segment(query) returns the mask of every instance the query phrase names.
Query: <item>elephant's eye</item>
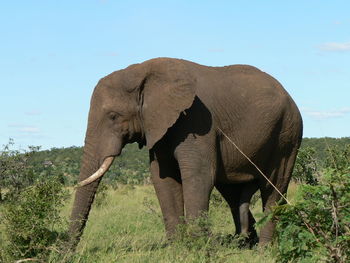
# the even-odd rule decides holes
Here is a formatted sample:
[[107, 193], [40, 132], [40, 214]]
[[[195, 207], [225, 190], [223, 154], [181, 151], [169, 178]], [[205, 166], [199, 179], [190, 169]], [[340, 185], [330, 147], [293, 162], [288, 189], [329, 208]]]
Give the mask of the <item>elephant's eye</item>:
[[109, 115], [109, 118], [114, 121], [115, 120], [117, 119], [118, 115], [117, 113], [113, 112], [112, 111]]

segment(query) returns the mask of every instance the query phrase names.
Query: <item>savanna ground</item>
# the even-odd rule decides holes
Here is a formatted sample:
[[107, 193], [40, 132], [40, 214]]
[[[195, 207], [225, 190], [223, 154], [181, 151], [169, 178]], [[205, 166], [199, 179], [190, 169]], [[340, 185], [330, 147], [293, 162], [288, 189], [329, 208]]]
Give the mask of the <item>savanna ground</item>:
[[244, 247], [241, 239], [233, 237], [234, 225], [230, 211], [226, 203], [215, 189], [211, 196], [208, 220], [204, 217], [186, 226], [183, 225], [178, 229], [176, 239], [170, 242], [166, 239], [159, 205], [149, 178], [147, 155], [145, 151], [138, 151], [136, 145], [129, 145], [104, 177], [98, 191], [83, 235], [76, 251], [72, 253], [67, 251], [68, 221], [73, 201], [74, 192], [81, 154], [81, 148], [53, 149], [49, 151], [39, 151], [39, 147], [31, 147], [26, 151], [13, 150], [12, 140], [0, 152], [0, 262], [110, 262], [286, 262], [350, 262], [350, 138], [324, 140], [304, 140], [315, 145], [302, 147], [299, 152], [288, 193], [289, 204], [276, 206], [267, 217], [261, 211], [261, 203], [258, 192], [252, 199], [251, 209], [257, 221], [257, 228], [261, 227], [269, 218], [277, 219], [277, 229], [273, 243], [263, 248], [256, 247], [249, 249]]
[[[140, 186], [122, 185], [115, 189], [109, 188], [98, 194], [86, 227], [75, 256], [68, 260], [72, 262], [172, 262], [264, 262], [275, 262], [270, 248], [261, 249], [257, 248], [251, 249], [238, 248], [238, 242], [229, 238], [234, 232], [234, 225], [229, 208], [218, 192], [214, 190], [211, 200], [208, 223], [211, 230], [209, 237], [201, 237], [192, 240], [180, 239], [169, 244], [165, 238], [164, 226], [162, 221], [160, 209], [152, 185]], [[258, 199], [253, 207], [253, 213], [258, 218], [262, 217], [260, 201]], [[60, 254], [56, 254], [51, 258], [52, 262], [64, 262], [69, 259]], [[64, 217], [68, 218], [72, 202], [72, 198], [64, 208], [62, 212]], [[289, 197], [291, 197], [297, 185], [293, 184], [290, 188]]]

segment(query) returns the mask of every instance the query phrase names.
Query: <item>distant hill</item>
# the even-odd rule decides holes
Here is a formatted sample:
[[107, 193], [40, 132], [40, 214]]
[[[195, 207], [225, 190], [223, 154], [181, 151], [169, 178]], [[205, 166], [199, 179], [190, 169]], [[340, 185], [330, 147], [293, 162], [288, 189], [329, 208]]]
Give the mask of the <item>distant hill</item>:
[[343, 147], [350, 144], [350, 137], [336, 138], [326, 137], [322, 137], [324, 138], [303, 138], [301, 148], [307, 147], [311, 147], [315, 149], [316, 151], [316, 156], [315, 156], [320, 162], [324, 162], [326, 158], [327, 153], [327, 149], [335, 147]]
[[[32, 162], [36, 168], [36, 172], [43, 172], [47, 171], [49, 166], [50, 172], [54, 172], [64, 174], [67, 184], [74, 184], [78, 178], [83, 151], [83, 147], [74, 147], [62, 148], [54, 148], [37, 152], [34, 156]], [[122, 150], [122, 155], [116, 158], [112, 166], [104, 177], [104, 181], [111, 181], [115, 180], [122, 183], [131, 183], [138, 184], [143, 182], [148, 176], [149, 171], [148, 164], [148, 152], [145, 148], [141, 150], [139, 149], [137, 144], [129, 144]]]
[[[132, 183], [137, 184], [141, 183], [149, 177], [148, 153], [145, 148], [139, 150], [137, 144], [129, 144], [123, 150], [122, 155], [115, 160], [113, 165], [105, 176], [104, 181], [117, 181], [123, 183]], [[53, 148], [49, 150], [40, 151], [35, 154], [33, 161], [38, 172], [45, 172], [49, 165], [52, 169], [50, 170], [63, 174], [68, 184], [74, 184], [78, 177], [83, 150], [82, 147], [69, 147], [67, 148]], [[301, 147], [313, 147], [316, 151], [316, 157], [320, 163], [323, 163], [326, 157], [327, 149], [337, 146], [342, 147], [350, 143], [350, 137], [338, 138], [332, 138], [327, 137], [323, 138], [304, 138]]]

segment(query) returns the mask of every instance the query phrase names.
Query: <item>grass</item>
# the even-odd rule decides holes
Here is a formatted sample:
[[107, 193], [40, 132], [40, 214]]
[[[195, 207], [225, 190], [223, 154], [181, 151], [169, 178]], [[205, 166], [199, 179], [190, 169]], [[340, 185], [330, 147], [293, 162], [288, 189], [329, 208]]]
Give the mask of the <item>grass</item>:
[[[209, 237], [189, 241], [176, 241], [169, 244], [165, 239], [164, 227], [158, 202], [152, 186], [136, 186], [124, 185], [115, 190], [109, 188], [105, 196], [97, 196], [97, 198], [104, 198], [99, 206], [93, 205], [87, 225], [75, 255], [67, 261], [72, 262], [182, 262], [186, 263], [193, 262], [269, 262], [275, 262], [270, 248], [258, 249], [239, 249], [236, 242], [228, 241], [228, 236], [234, 232], [234, 227], [229, 209], [225, 202], [218, 200], [211, 204], [209, 215], [210, 228], [213, 234]], [[261, 217], [261, 204], [259, 200], [252, 209], [257, 218]], [[64, 262], [68, 259], [63, 255], [52, 255], [51, 262]], [[72, 203], [72, 199], [62, 212], [64, 216], [68, 218]], [[295, 192], [295, 186], [291, 185], [291, 192]], [[215, 191], [213, 195], [219, 195]]]

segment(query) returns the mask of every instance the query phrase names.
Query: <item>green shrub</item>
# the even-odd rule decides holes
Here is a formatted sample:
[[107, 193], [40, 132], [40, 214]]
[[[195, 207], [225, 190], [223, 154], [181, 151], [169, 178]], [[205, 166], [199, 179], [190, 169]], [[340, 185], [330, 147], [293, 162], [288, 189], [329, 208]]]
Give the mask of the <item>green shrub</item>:
[[24, 189], [19, 193], [6, 200], [1, 208], [1, 221], [4, 228], [2, 253], [3, 261], [7, 262], [14, 259], [29, 258], [38, 258], [42, 259], [47, 256], [61, 237], [57, 229], [62, 226], [63, 222], [60, 216], [60, 209], [62, 208], [63, 202], [67, 194], [62, 185], [57, 179], [51, 178], [28, 187]]
[[35, 153], [40, 149], [40, 147], [30, 146], [29, 145], [28, 150], [23, 151], [15, 150], [13, 149], [14, 145], [14, 141], [10, 139], [8, 144], [4, 145], [0, 152], [0, 202], [6, 199], [5, 193], [10, 195], [15, 194], [20, 191], [24, 188], [34, 183], [37, 177], [37, 176], [34, 172], [34, 168], [31, 162]]
[[226, 202], [222, 196], [218, 191], [218, 190], [214, 188], [210, 196], [210, 206], [217, 207], [217, 206], [226, 205]]
[[311, 147], [305, 147], [301, 149], [299, 149], [292, 177], [293, 180], [299, 183], [304, 183], [312, 185], [316, 185], [320, 176], [318, 172], [318, 166], [319, 166], [315, 157], [316, 153], [315, 149]]
[[338, 146], [328, 147], [327, 151], [328, 154], [325, 162], [325, 166], [334, 169], [338, 171], [345, 171], [350, 169], [350, 144], [349, 144], [342, 147]]
[[324, 169], [317, 185], [301, 185], [297, 193], [295, 203], [275, 207], [273, 213], [274, 218], [278, 220], [276, 233], [277, 241], [276, 248], [277, 252], [278, 262], [350, 262], [350, 162], [348, 152], [349, 147], [345, 147], [343, 151], [333, 149], [333, 154], [328, 157], [328, 165], [332, 168]]

